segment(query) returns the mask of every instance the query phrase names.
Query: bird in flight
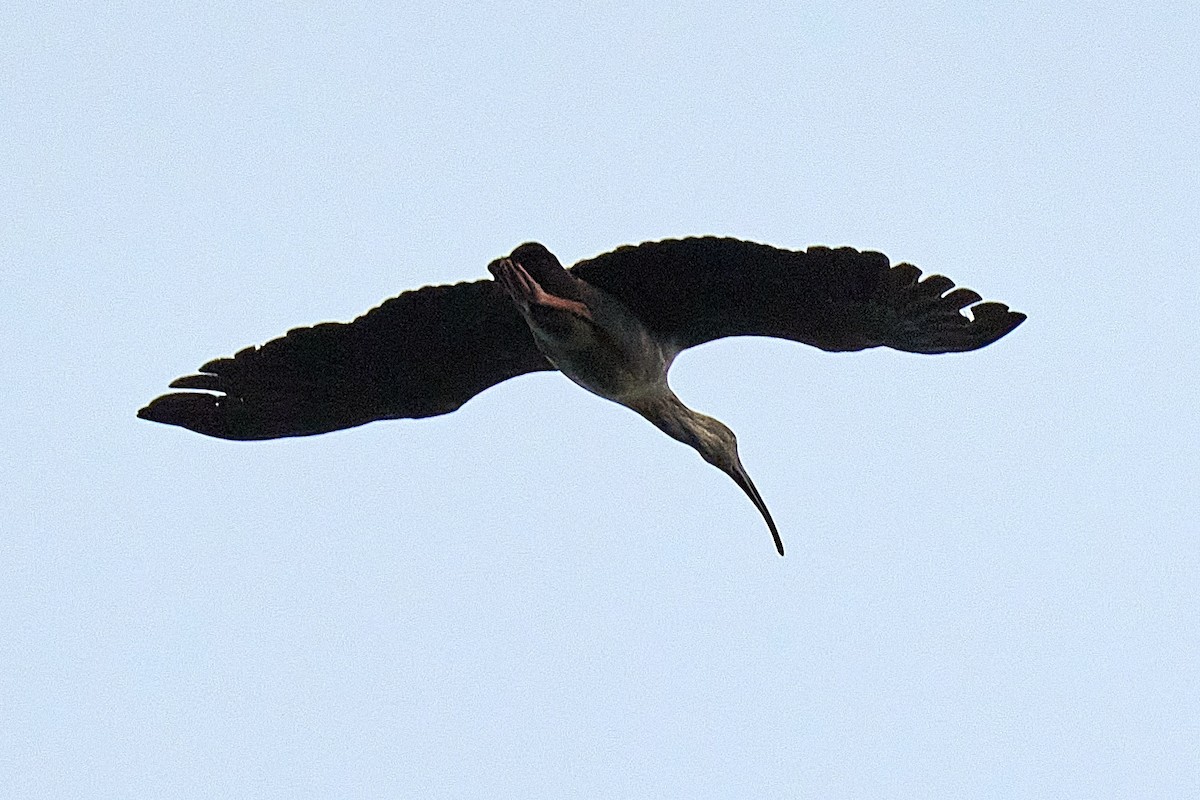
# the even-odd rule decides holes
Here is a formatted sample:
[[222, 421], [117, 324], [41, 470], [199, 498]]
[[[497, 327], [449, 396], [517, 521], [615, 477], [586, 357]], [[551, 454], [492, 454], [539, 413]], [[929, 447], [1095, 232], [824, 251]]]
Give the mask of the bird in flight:
[[921, 270], [907, 263], [891, 266], [883, 253], [814, 246], [798, 252], [736, 239], [705, 237], [629, 245], [565, 268], [542, 244], [526, 243], [488, 266], [493, 278], [404, 292], [349, 323], [320, 323], [206, 363], [194, 374], [175, 379], [169, 387], [184, 390], [159, 396], [137, 413], [141, 418], [231, 440], [257, 440], [318, 434], [386, 419], [419, 418], [451, 413], [483, 390], [521, 374], [556, 369], [587, 390], [632, 409], [731, 477], [762, 514], [781, 556], [784, 545], [768, 509], [739, 459], [734, 433], [724, 424], [685, 406], [667, 384], [671, 362], [682, 350], [722, 337], [751, 335], [789, 339], [830, 351], [854, 351], [880, 346], [927, 355], [971, 350], [988, 345], [1015, 329], [1026, 317], [936, 274], [920, 280]]

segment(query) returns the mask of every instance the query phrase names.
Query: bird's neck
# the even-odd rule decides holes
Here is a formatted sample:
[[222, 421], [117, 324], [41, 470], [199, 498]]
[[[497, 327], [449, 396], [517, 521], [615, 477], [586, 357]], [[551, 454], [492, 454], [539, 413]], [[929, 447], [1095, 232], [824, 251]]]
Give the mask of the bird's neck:
[[687, 407], [669, 388], [666, 392], [643, 398], [628, 405], [669, 436], [695, 449], [707, 460], [714, 447], [713, 425], [721, 425], [716, 420]]

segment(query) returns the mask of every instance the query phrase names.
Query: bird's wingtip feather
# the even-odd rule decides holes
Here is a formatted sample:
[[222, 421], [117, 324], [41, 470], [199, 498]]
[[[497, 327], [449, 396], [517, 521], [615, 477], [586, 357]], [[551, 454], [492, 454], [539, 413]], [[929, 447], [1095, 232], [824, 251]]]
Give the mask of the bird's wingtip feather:
[[218, 409], [219, 396], [201, 392], [182, 392], [160, 395], [136, 413], [139, 418], [163, 424], [180, 426], [196, 432], [223, 438], [235, 438], [222, 422]]
[[223, 380], [217, 375], [211, 374], [194, 374], [180, 377], [174, 380], [168, 384], [169, 388], [178, 389], [188, 389], [214, 391], [222, 391]]

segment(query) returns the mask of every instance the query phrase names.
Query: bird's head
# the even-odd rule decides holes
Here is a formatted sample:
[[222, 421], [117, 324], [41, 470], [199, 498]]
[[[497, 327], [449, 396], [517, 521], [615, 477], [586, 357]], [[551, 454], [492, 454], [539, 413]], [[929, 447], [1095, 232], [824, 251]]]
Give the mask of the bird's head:
[[718, 420], [690, 409], [671, 393], [647, 402], [630, 405], [636, 410], [669, 435], [695, 449], [704, 460], [729, 475], [751, 500], [766, 522], [780, 556], [784, 553], [782, 541], [775, 524], [765, 503], [740, 461], [736, 437], [732, 430]]
[[778, 552], [782, 556], [784, 552], [782, 540], [765, 502], [759, 493], [741, 462], [737, 447], [736, 435], [725, 425], [714, 418], [695, 413], [694, 441], [690, 443], [706, 461], [724, 472], [731, 477], [750, 499], [763, 517], [771, 533]]

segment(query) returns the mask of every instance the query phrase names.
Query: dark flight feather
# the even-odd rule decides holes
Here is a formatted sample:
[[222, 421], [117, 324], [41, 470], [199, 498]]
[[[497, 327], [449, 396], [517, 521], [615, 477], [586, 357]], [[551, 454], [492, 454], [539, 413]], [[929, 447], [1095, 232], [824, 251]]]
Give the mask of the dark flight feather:
[[884, 254], [847, 248], [810, 247], [807, 251], [792, 251], [735, 239], [703, 237], [626, 246], [574, 265], [572, 274], [618, 298], [654, 332], [686, 348], [725, 336], [756, 335], [790, 339], [831, 351], [847, 351], [879, 346], [930, 354], [971, 350], [987, 345], [1013, 330], [1026, 316], [999, 303], [985, 303], [972, 308], [973, 320], [961, 314], [959, 310], [982, 299], [969, 289], [955, 289], [952, 280], [935, 274], [920, 282], [921, 271], [908, 263], [892, 267]]
[[500, 287], [492, 279], [467, 283], [427, 287], [398, 295], [350, 323], [325, 323], [289, 331], [285, 336], [202, 365], [199, 373], [172, 381], [171, 388], [201, 390], [163, 395], [138, 412], [140, 417], [227, 439], [261, 439], [318, 434], [382, 419], [427, 417], [452, 412], [484, 389], [517, 375], [553, 368], [535, 347], [530, 330]]

